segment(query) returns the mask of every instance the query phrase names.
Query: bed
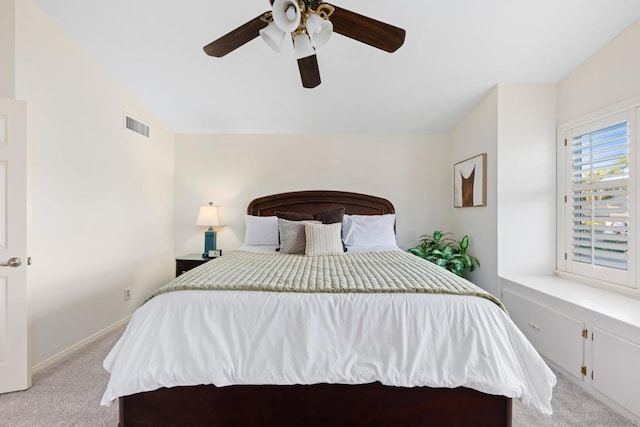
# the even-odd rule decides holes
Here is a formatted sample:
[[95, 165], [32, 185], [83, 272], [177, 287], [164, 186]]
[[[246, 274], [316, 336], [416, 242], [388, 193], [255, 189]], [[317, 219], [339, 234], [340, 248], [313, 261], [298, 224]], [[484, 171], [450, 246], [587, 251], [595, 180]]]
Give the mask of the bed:
[[[511, 426], [511, 397], [519, 397], [525, 404], [550, 414], [550, 400], [555, 377], [498, 305], [483, 298], [435, 294], [377, 293], [373, 294], [344, 292], [339, 294], [268, 292], [256, 289], [187, 290], [159, 294], [137, 310], [125, 332], [105, 361], [105, 367], [112, 375], [102, 404], [119, 399], [120, 426], [196, 426], [201, 425], [330, 426]], [[313, 358], [344, 338], [340, 337], [342, 317], [361, 309], [363, 318], [374, 328], [374, 338], [359, 344], [384, 349], [385, 343], [393, 341], [396, 329], [385, 329], [399, 317], [398, 310], [425, 311], [424, 316], [447, 317], [452, 310], [448, 306], [459, 299], [471, 306], [478, 304], [505, 330], [498, 342], [485, 330], [478, 335], [488, 337], [485, 343], [476, 337], [460, 340], [462, 347], [450, 346], [456, 339], [445, 340], [446, 362], [424, 361], [428, 368], [413, 367], [411, 339], [376, 366], [358, 366], [354, 358], [329, 355], [345, 366], [325, 374], [323, 363]], [[284, 211], [310, 214], [344, 207], [346, 215], [390, 215], [396, 212], [387, 199], [362, 194], [336, 191], [303, 191], [262, 197], [249, 202], [247, 215], [269, 217]], [[511, 378], [501, 378], [500, 368], [476, 380], [473, 372], [462, 375], [444, 373], [439, 364], [458, 363], [460, 370], [479, 371], [469, 360], [469, 342], [478, 340], [480, 347], [504, 347], [519, 355], [512, 361], [490, 361], [495, 366], [504, 363], [511, 366], [509, 375], [523, 377], [511, 385]], [[295, 310], [333, 330], [319, 338], [316, 329], [302, 326], [283, 316], [287, 331], [296, 331], [296, 340], [314, 341], [312, 355], [307, 347], [298, 351], [294, 344], [271, 337], [265, 331], [246, 339], [243, 322], [259, 325]], [[452, 329], [478, 329], [473, 317], [464, 312], [452, 316], [459, 324], [452, 324]], [[213, 378], [196, 378], [185, 366], [192, 364], [216, 372]], [[431, 378], [415, 380], [421, 370], [433, 370], [445, 386], [429, 386]], [[204, 275], [199, 267], [172, 286], [180, 288]], [[161, 379], [135, 378], [137, 370], [162, 370]], [[248, 355], [239, 355], [242, 341], [260, 342], [259, 350], [247, 350]], [[254, 367], [269, 366], [284, 373], [284, 378], [274, 378], [267, 367], [243, 376]], [[201, 310], [196, 304], [210, 296], [216, 305]], [[169, 304], [159, 312], [151, 312], [151, 305]], [[128, 381], [130, 386], [118, 388], [118, 378]], [[211, 344], [227, 333], [224, 344]], [[342, 369], [354, 369], [347, 379], [343, 375]], [[354, 260], [360, 255], [347, 251], [348, 259]], [[270, 300], [276, 300], [274, 312], [269, 312]], [[196, 339], [191, 335], [208, 324]], [[213, 312], [222, 317], [205, 321]], [[401, 329], [406, 320], [401, 316], [397, 328]], [[392, 251], [390, 257], [407, 255]], [[175, 330], [169, 339], [165, 330]], [[402, 373], [390, 369], [397, 364]], [[485, 381], [484, 377], [493, 375], [497, 378]], [[225, 257], [204, 265], [225, 261]], [[309, 304], [296, 308], [298, 301]], [[338, 314], [334, 310], [349, 307]], [[348, 339], [358, 341], [352, 334]]]

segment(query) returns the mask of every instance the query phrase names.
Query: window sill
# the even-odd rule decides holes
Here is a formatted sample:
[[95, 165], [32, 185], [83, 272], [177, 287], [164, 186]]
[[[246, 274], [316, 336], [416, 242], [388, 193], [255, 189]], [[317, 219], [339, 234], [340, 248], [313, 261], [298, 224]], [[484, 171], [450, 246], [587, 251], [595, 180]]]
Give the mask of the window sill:
[[625, 295], [610, 290], [579, 282], [575, 280], [555, 275], [530, 275], [502, 274], [500, 278], [532, 290], [561, 300], [594, 312], [640, 328], [640, 293], [636, 290], [624, 289]]

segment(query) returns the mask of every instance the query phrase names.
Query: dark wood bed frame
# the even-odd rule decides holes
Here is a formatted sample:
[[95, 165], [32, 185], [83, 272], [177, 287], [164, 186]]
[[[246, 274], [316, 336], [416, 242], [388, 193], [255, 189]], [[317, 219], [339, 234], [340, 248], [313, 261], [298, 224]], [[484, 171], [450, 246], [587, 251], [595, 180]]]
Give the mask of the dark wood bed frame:
[[[482, 426], [493, 427], [512, 426], [512, 401], [507, 397], [486, 394], [463, 387], [453, 389], [421, 387], [409, 388], [383, 386], [379, 383], [358, 385], [319, 384], [311, 385], [267, 385], [218, 387], [211, 385], [169, 387], [119, 398], [119, 426], [123, 427], [146, 426], [341, 426]], [[362, 194], [336, 191], [304, 191], [272, 195], [253, 200], [248, 207], [248, 215], [269, 216], [279, 211], [291, 211], [312, 213], [344, 206], [347, 214], [361, 214], [365, 215], [395, 213], [393, 205], [386, 199]]]

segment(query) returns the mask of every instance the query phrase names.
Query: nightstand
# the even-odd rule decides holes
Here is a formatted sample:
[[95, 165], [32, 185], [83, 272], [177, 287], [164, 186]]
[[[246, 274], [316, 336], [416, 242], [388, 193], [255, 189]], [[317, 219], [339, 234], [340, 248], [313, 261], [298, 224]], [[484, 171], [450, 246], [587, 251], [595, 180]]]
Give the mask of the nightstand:
[[188, 254], [176, 258], [176, 277], [190, 270], [216, 258], [203, 258], [201, 254]]

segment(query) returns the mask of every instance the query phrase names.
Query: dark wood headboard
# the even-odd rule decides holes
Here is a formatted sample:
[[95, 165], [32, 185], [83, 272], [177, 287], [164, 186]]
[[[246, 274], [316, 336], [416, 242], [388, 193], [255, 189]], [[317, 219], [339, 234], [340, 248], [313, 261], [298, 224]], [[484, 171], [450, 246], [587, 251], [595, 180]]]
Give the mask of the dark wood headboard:
[[316, 190], [275, 194], [258, 198], [250, 202], [247, 209], [248, 215], [261, 216], [273, 216], [277, 212], [294, 212], [315, 213], [345, 206], [345, 213], [351, 215], [375, 215], [396, 213], [393, 204], [384, 198], [357, 193], [338, 191]]

